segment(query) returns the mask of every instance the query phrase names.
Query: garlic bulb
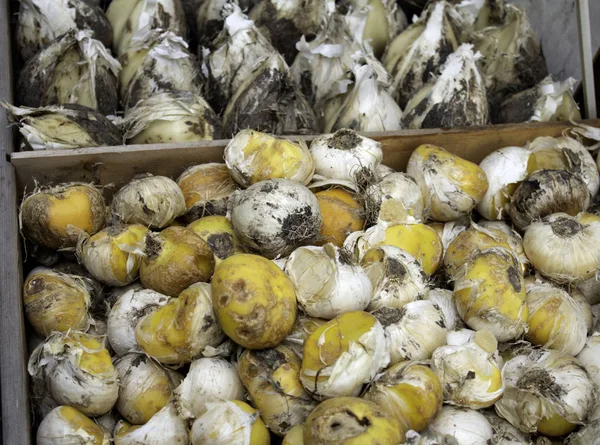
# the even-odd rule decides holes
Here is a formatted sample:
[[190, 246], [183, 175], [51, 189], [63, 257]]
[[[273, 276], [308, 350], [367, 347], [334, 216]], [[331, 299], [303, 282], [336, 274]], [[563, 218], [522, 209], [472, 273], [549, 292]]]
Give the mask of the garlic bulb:
[[371, 221], [376, 222], [381, 222], [391, 225], [407, 223], [421, 222], [424, 220], [425, 208], [425, 201], [420, 187], [412, 177], [404, 173], [389, 173], [380, 182], [370, 185], [366, 192], [367, 207]]
[[354, 194], [342, 188], [335, 188], [320, 191], [315, 194], [319, 204], [322, 220], [322, 224], [320, 234], [320, 239], [315, 244], [319, 245], [327, 243], [331, 243], [338, 247], [342, 247], [347, 237], [353, 232], [363, 229], [365, 222], [363, 207], [358, 197]]
[[494, 355], [497, 351], [497, 342], [493, 334], [488, 331], [478, 331], [474, 336], [473, 340], [461, 345], [439, 347], [434, 351], [431, 360], [431, 367], [439, 379], [444, 391], [444, 401], [450, 404], [475, 409], [479, 409], [491, 406], [502, 396], [503, 388], [501, 373], [502, 363], [495, 359]]
[[233, 192], [237, 190], [237, 184], [233, 181], [225, 164], [217, 163], [208, 163], [188, 167], [177, 180], [177, 183], [184, 195], [187, 211], [185, 218], [190, 222], [194, 221], [205, 216], [216, 215], [225, 215], [227, 212], [227, 204]]
[[29, 59], [55, 39], [72, 30], [83, 30], [88, 29], [94, 32], [95, 38], [101, 41], [106, 47], [110, 47], [113, 36], [111, 25], [100, 8], [84, 0], [20, 0], [16, 38], [16, 44], [20, 55], [23, 60]]
[[135, 337], [141, 349], [149, 356], [164, 364], [180, 364], [189, 362], [200, 355], [207, 346], [217, 347], [224, 337], [223, 333], [216, 320], [212, 305], [211, 285], [204, 283], [196, 283], [186, 289], [176, 298], [171, 300], [165, 305], [141, 318], [135, 329]]
[[561, 436], [573, 430], [579, 424], [583, 424], [596, 399], [596, 390], [588, 375], [576, 359], [562, 352], [539, 349], [529, 349], [520, 353], [505, 363], [502, 373], [505, 388], [504, 395], [495, 405], [496, 412], [520, 430], [524, 432], [536, 432], [548, 436]]
[[178, 386], [182, 379], [181, 375], [161, 367], [143, 354], [130, 353], [115, 361], [115, 368], [119, 374], [120, 386], [119, 397], [116, 403], [116, 407], [122, 416], [129, 422], [135, 425], [141, 425], [146, 423], [159, 411], [166, 406], [172, 396], [173, 389]]
[[563, 121], [576, 121], [581, 120], [581, 115], [577, 104], [572, 95], [572, 90], [577, 81], [571, 77], [562, 82], [556, 82], [549, 76], [533, 87], [510, 96], [500, 104], [499, 110], [493, 113], [492, 119], [496, 124], [509, 123]]
[[457, 310], [456, 305], [454, 302], [452, 291], [446, 289], [434, 288], [427, 291], [426, 300], [430, 301], [439, 308], [443, 315], [446, 328], [449, 332], [459, 328], [463, 326], [463, 323]]
[[157, 93], [171, 90], [188, 91], [197, 95], [201, 95], [201, 88], [197, 65], [195, 57], [189, 52], [187, 43], [180, 37], [169, 31], [156, 29], [139, 36], [120, 58], [122, 69], [119, 77], [120, 97], [126, 113], [140, 101], [152, 97]]
[[306, 340], [304, 347], [300, 379], [309, 394], [318, 399], [343, 396], [358, 395], [363, 384], [368, 382], [389, 363], [389, 356], [383, 327], [375, 317], [365, 312], [357, 311], [343, 314], [317, 328]]
[[119, 225], [108, 227], [88, 238], [84, 237], [80, 240], [77, 255], [93, 277], [102, 282], [114, 286], [125, 286], [137, 279], [144, 238], [148, 233], [148, 229], [140, 224], [128, 225]]
[[322, 222], [317, 198], [305, 187], [301, 184], [287, 179], [273, 179], [256, 183], [232, 198], [231, 220], [235, 231], [239, 239], [246, 247], [259, 252], [266, 257], [271, 259], [280, 256], [286, 256], [299, 246], [313, 242], [318, 237]]
[[399, 420], [404, 430], [422, 431], [435, 418], [442, 408], [443, 395], [440, 380], [430, 368], [418, 362], [405, 361], [391, 367], [381, 374], [365, 394], [364, 398], [377, 404], [380, 408]]
[[89, 107], [105, 115], [115, 114], [118, 106], [117, 76], [121, 66], [100, 41], [93, 39], [93, 32], [89, 30], [78, 31], [72, 30], [52, 42], [29, 60], [22, 69], [18, 80], [19, 104], [30, 107], [64, 104], [77, 104]]
[[186, 227], [192, 231], [207, 243], [214, 255], [215, 261], [216, 266], [223, 260], [232, 255], [244, 252], [230, 222], [225, 216], [206, 216], [195, 221]]
[[185, 200], [182, 192], [175, 182], [165, 176], [154, 176], [147, 174], [135, 178], [119, 190], [115, 195], [112, 202], [112, 214], [114, 218], [126, 224], [139, 224], [153, 228], [163, 228], [171, 224], [175, 218], [184, 214], [186, 210]]
[[53, 332], [66, 332], [70, 330], [77, 330], [86, 331], [92, 321], [91, 317], [88, 312], [91, 304], [91, 298], [82, 278], [74, 275], [68, 275], [43, 267], [37, 267], [30, 272], [26, 278], [23, 288], [23, 299], [26, 316], [36, 333], [45, 337]]
[[118, 298], [112, 307], [108, 315], [107, 322], [107, 337], [111, 347], [119, 357], [131, 352], [140, 351], [135, 338], [135, 327], [141, 318], [160, 307], [164, 306], [171, 298], [149, 289], [143, 289], [138, 285], [132, 285], [123, 292]]
[[114, 445], [165, 445], [163, 444], [183, 445], [189, 443], [189, 433], [186, 421], [179, 417], [173, 403], [169, 403], [159, 411], [144, 425], [134, 426], [124, 421], [120, 421], [115, 428], [114, 437]]
[[513, 426], [506, 420], [496, 415], [494, 411], [484, 410], [482, 413], [491, 425], [494, 433], [494, 444], [499, 445], [531, 445], [532, 443], [531, 439], [528, 434], [523, 433]]
[[364, 310], [371, 302], [372, 287], [370, 279], [362, 268], [349, 262], [345, 257], [343, 251], [331, 244], [320, 247], [311, 246], [300, 247], [291, 253], [284, 269], [294, 285], [299, 305], [308, 315], [319, 318], [330, 319], [347, 312]]
[[391, 78], [381, 63], [370, 56], [358, 52], [352, 57], [356, 60], [352, 68], [352, 82], [349, 86], [346, 82], [340, 86], [339, 94], [330, 98], [324, 104], [320, 117], [322, 130], [327, 133], [341, 129], [348, 128], [360, 132], [393, 131], [401, 128], [402, 111], [389, 92], [390, 88]]
[[149, 2], [144, 0], [115, 0], [110, 3], [106, 15], [112, 26], [114, 34], [113, 49], [118, 56], [124, 54], [144, 33], [154, 29], [158, 29], [171, 32], [178, 36], [185, 37], [187, 31], [186, 20], [180, 0], [158, 0]]
[[479, 165], [486, 175], [488, 180], [489, 185], [485, 194], [477, 206], [478, 212], [485, 218], [489, 220], [495, 220], [506, 219], [507, 214], [511, 197], [519, 183], [527, 178], [528, 174], [528, 162], [532, 153], [525, 148], [510, 146], [494, 151], [483, 159]]
[[75, 247], [80, 235], [86, 233], [91, 235], [102, 229], [106, 220], [106, 207], [102, 193], [92, 185], [81, 183], [65, 183], [52, 187], [37, 189], [23, 199], [20, 210], [19, 219], [23, 233], [32, 242], [55, 250]]
[[16, 124], [22, 136], [24, 146], [33, 150], [62, 150], [78, 148], [105, 146], [114, 146], [122, 144], [122, 135], [120, 130], [106, 117], [92, 109], [78, 105], [61, 105], [38, 108], [15, 107], [4, 102], [0, 101], [0, 105], [5, 108], [9, 119]]
[[375, 445], [396, 445], [404, 442], [405, 433], [398, 420], [381, 409], [375, 403], [354, 397], [338, 397], [322, 402], [309, 416], [304, 427], [304, 442], [308, 445], [348, 444]]
[[439, 414], [430, 424], [426, 431], [425, 436], [431, 444], [444, 443], [450, 443], [460, 445], [489, 445], [495, 439], [492, 427], [484, 415], [477, 411], [468, 409], [449, 406], [444, 406]]
[[440, 67], [446, 60], [449, 54], [457, 49], [458, 43], [449, 15], [451, 6], [445, 2], [431, 2], [419, 18], [406, 29], [392, 40], [383, 56], [382, 62], [393, 77], [394, 97], [403, 109], [412, 97], [430, 80], [435, 76]]
[[[226, 105], [242, 84], [251, 74], [256, 63], [261, 59], [274, 53], [275, 50], [268, 39], [258, 30], [253, 21], [247, 19], [236, 3], [225, 4], [233, 11], [225, 18], [224, 25], [218, 28], [222, 30], [214, 41], [207, 42], [208, 46], [215, 49], [202, 48], [202, 71], [207, 84], [211, 87], [207, 93], [207, 98], [213, 105], [218, 113], [225, 109]], [[206, 0], [205, 5], [209, 6], [212, 0]]]
[[282, 345], [287, 347], [295, 352], [298, 357], [302, 358], [304, 345], [306, 340], [314, 331], [327, 322], [328, 321], [312, 317], [299, 313], [296, 318], [292, 331], [288, 334], [281, 344]]
[[223, 114], [223, 136], [229, 137], [247, 128], [267, 133], [284, 135], [295, 134], [313, 134], [318, 132], [318, 126], [315, 114], [298, 87], [294, 82], [288, 66], [281, 55], [277, 53], [272, 53], [257, 61], [252, 70], [233, 94]]
[[600, 332], [595, 332], [587, 338], [583, 348], [576, 357], [587, 372], [591, 381], [595, 384], [597, 388], [600, 388]]
[[100, 445], [110, 445], [110, 434], [104, 432], [100, 426], [76, 409], [70, 406], [60, 406], [55, 408], [44, 417], [37, 430], [36, 439], [36, 444], [41, 445], [72, 445], [77, 444]]
[[448, 152], [442, 148], [431, 145], [421, 145], [413, 153], [408, 162], [407, 173], [414, 178], [421, 188], [425, 201], [426, 211], [432, 219], [443, 222], [455, 220], [464, 215], [468, 215], [471, 211], [482, 199], [488, 188], [488, 181], [485, 173], [479, 166]]
[[482, 58], [480, 52], [474, 52], [472, 44], [462, 44], [456, 51], [449, 55], [446, 61], [440, 68], [440, 76], [432, 79], [413, 95], [405, 107], [401, 126], [411, 129], [428, 128], [448, 128], [475, 125], [487, 125], [489, 118], [488, 101], [484, 78], [480, 73], [476, 63]]
[[205, 100], [199, 95], [186, 91], [166, 91], [154, 95], [141, 101], [127, 111], [122, 125], [126, 130], [124, 136], [128, 144], [139, 144], [185, 142], [217, 139], [221, 137], [220, 123], [216, 114]]
[[305, 185], [309, 183], [315, 171], [315, 163], [307, 147], [302, 140], [296, 143], [247, 129], [239, 132], [234, 136], [225, 148], [224, 157], [231, 176], [243, 189], [263, 180], [281, 178], [299, 182]]
[[587, 333], [587, 323], [581, 306], [565, 291], [549, 283], [537, 281], [533, 283], [528, 283], [526, 287], [527, 295], [526, 300], [529, 313], [528, 324], [529, 328], [526, 337], [532, 344], [542, 346], [543, 348], [561, 351], [574, 356], [578, 354], [585, 345]]
[[420, 264], [410, 255], [401, 249], [390, 245], [383, 245], [373, 248], [366, 252], [361, 261], [361, 265], [372, 285], [373, 293], [368, 306], [370, 312], [384, 307], [396, 309], [400, 308], [413, 301], [423, 299], [428, 291], [427, 277]]
[[203, 357], [192, 361], [188, 373], [181, 384], [175, 389], [174, 394], [176, 404], [181, 416], [186, 419], [200, 417], [207, 411], [207, 404], [221, 400], [243, 400], [245, 393], [245, 389], [240, 380], [235, 366], [224, 359]]
[[259, 411], [268, 428], [279, 436], [284, 436], [293, 426], [303, 423], [307, 417], [317, 404], [306, 392], [299, 378], [301, 365], [301, 361], [292, 350], [284, 346], [279, 346], [275, 348], [256, 351], [246, 350], [240, 357], [238, 363], [238, 372], [241, 380], [248, 391], [249, 396]]
[[119, 385], [118, 375], [111, 361], [110, 355], [104, 346], [102, 338], [73, 331], [68, 333], [56, 333], [51, 335], [31, 353], [28, 365], [29, 374], [35, 379], [42, 379], [51, 397], [59, 404], [72, 406], [88, 416], [98, 416], [110, 411], [118, 399]]
[[573, 282], [593, 278], [600, 267], [600, 243], [600, 222], [594, 221], [583, 223], [582, 218], [585, 214], [572, 217], [564, 213], [556, 213], [531, 224], [526, 230], [523, 242], [525, 252], [535, 269], [543, 275], [557, 282]]
[[405, 360], [428, 360], [435, 350], [446, 343], [447, 331], [443, 314], [435, 304], [427, 300], [410, 302], [398, 309], [383, 307], [371, 313], [383, 326], [385, 333], [386, 341], [390, 356], [390, 363], [395, 364]]

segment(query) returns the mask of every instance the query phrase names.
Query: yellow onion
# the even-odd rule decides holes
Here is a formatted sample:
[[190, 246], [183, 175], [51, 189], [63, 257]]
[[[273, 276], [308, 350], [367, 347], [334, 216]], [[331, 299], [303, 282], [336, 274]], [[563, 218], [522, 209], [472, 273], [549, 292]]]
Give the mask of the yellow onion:
[[247, 389], [250, 398], [259, 411], [268, 428], [279, 436], [284, 436], [293, 426], [303, 423], [316, 404], [306, 392], [299, 378], [301, 365], [301, 361], [292, 350], [284, 346], [279, 346], [275, 348], [257, 351], [247, 350], [240, 356], [238, 363], [238, 371], [241, 381]]
[[24, 235], [32, 242], [53, 249], [71, 248], [76, 246], [79, 237], [82, 233], [93, 234], [99, 231], [104, 226], [106, 219], [106, 206], [101, 193], [92, 185], [77, 183], [70, 183], [44, 189], [38, 189], [23, 199], [20, 211], [20, 221]]
[[214, 261], [212, 252], [208, 244], [193, 232], [186, 228], [172, 226], [159, 233], [150, 233], [146, 236], [144, 250], [145, 256], [142, 260], [140, 268], [140, 279], [143, 286], [169, 296], [176, 296], [191, 285], [198, 282], [208, 282], [214, 270]]
[[159, 411], [166, 406], [172, 396], [174, 390], [181, 382], [182, 376], [175, 372], [161, 367], [143, 354], [130, 353], [115, 361], [115, 367], [119, 375], [120, 384], [119, 397], [116, 403], [116, 407], [120, 414], [129, 422], [135, 425], [145, 424]]
[[369, 312], [383, 307], [394, 308], [400, 308], [412, 301], [423, 299], [427, 293], [428, 287], [427, 277], [419, 263], [410, 255], [401, 249], [393, 246], [383, 245], [373, 248], [366, 252], [361, 261], [361, 265], [372, 284], [373, 292], [368, 308]]
[[283, 439], [282, 445], [304, 445], [303, 434], [304, 429], [304, 425], [300, 424], [293, 427], [289, 430]]
[[488, 180], [489, 185], [485, 194], [477, 206], [478, 212], [485, 218], [489, 220], [497, 220], [506, 219], [508, 212], [511, 197], [520, 182], [526, 179], [528, 175], [528, 164], [531, 154], [526, 148], [510, 146], [494, 151], [483, 159], [479, 165], [486, 175]]
[[590, 200], [590, 194], [586, 185], [580, 176], [565, 170], [541, 170], [535, 172], [519, 185], [512, 196], [509, 211], [512, 222], [519, 230], [524, 230], [534, 221], [552, 214], [562, 212], [573, 216], [583, 211], [588, 207]]
[[213, 252], [215, 259], [215, 264], [218, 265], [221, 261], [234, 254], [244, 252], [230, 222], [225, 216], [206, 216], [195, 221], [188, 225], [187, 229], [192, 231], [206, 242]]
[[90, 274], [101, 282], [113, 286], [125, 286], [137, 279], [144, 240], [148, 232], [147, 228], [139, 224], [129, 225], [123, 225], [117, 224], [104, 229], [90, 237], [81, 237], [78, 248], [78, 256]]
[[322, 402], [309, 416], [304, 427], [304, 443], [314, 445], [396, 445], [404, 442], [405, 432], [396, 418], [388, 414], [373, 402], [353, 397], [338, 397]]
[[436, 444], [449, 443], [461, 445], [488, 445], [496, 439], [492, 427], [485, 417], [478, 411], [445, 405], [438, 416], [431, 422], [428, 428], [423, 434], [424, 442], [419, 442], [419, 444]]
[[117, 401], [119, 388], [118, 374], [113, 365], [108, 351], [104, 346], [102, 338], [74, 331], [67, 333], [56, 333], [51, 335], [40, 345], [33, 352], [30, 357], [28, 367], [29, 374], [35, 379], [42, 379], [49, 394], [58, 404], [67, 404], [90, 416], [96, 416], [104, 414], [110, 410]]
[[315, 194], [319, 204], [322, 221], [320, 235], [322, 239], [316, 242], [318, 245], [327, 243], [331, 243], [338, 247], [342, 247], [344, 242], [350, 233], [363, 229], [365, 223], [363, 207], [353, 194], [341, 188], [331, 188], [331, 189], [320, 191]]
[[283, 139], [279, 139], [268, 134], [246, 129], [237, 133], [226, 146], [224, 155], [227, 166], [233, 179], [241, 186], [246, 188], [255, 183], [269, 179], [282, 178], [308, 184], [312, 178], [315, 170], [315, 165], [310, 153], [303, 141], [296, 143]]
[[225, 334], [237, 343], [249, 349], [261, 349], [276, 346], [288, 335], [292, 328], [296, 317], [296, 296], [292, 282], [279, 267], [272, 262], [260, 256], [247, 254], [236, 254], [226, 259], [217, 266], [212, 281], [212, 296], [214, 308], [217, 318]]
[[180, 415], [184, 418], [197, 418], [206, 412], [207, 404], [221, 400], [233, 400], [244, 399], [245, 389], [240, 380], [235, 366], [225, 359], [212, 357], [204, 357], [192, 361], [189, 371], [183, 381], [173, 392]]
[[364, 398], [375, 403], [383, 410], [400, 421], [405, 432], [411, 430], [422, 432], [441, 410], [443, 397], [441, 383], [435, 373], [427, 366], [418, 362], [406, 361], [397, 364], [386, 370], [372, 385], [366, 393]]
[[68, 406], [58, 406], [45, 416], [37, 429], [36, 440], [36, 444], [43, 445], [68, 445], [78, 443], [90, 445], [109, 445], [111, 435], [103, 431], [94, 421], [87, 417], [75, 408]]
[[309, 393], [314, 397], [320, 399], [331, 397], [358, 395], [364, 383], [368, 382], [389, 363], [389, 359], [383, 327], [374, 316], [365, 312], [357, 311], [346, 313], [335, 318], [317, 328], [305, 341], [300, 378], [301, 382]]
[[532, 344], [548, 349], [561, 351], [574, 356], [578, 354], [585, 345], [588, 326], [582, 306], [565, 291], [549, 283], [537, 280], [532, 283], [527, 283], [526, 288], [527, 295], [526, 300], [529, 313], [528, 324], [529, 328], [526, 337]]
[[122, 420], [118, 422], [114, 432], [114, 445], [137, 445], [141, 444], [148, 445], [181, 444], [188, 444], [189, 436], [187, 422], [177, 415], [176, 409], [172, 401], [159, 411], [144, 425], [132, 425]]
[[502, 361], [497, 359], [497, 340], [490, 331], [478, 331], [474, 336], [473, 340], [461, 345], [452, 345], [440, 347], [433, 352], [431, 364], [433, 370], [439, 379], [444, 390], [444, 401], [450, 404], [475, 409], [479, 409], [491, 406], [502, 397], [503, 387], [501, 373]]
[[366, 205], [369, 218], [372, 222], [383, 222], [390, 225], [409, 223], [419, 223], [424, 220], [425, 204], [421, 190], [419, 186], [413, 178], [404, 173], [391, 173], [379, 182], [370, 186], [367, 190]]
[[584, 222], [585, 214], [573, 217], [563, 213], [556, 213], [531, 224], [526, 230], [523, 244], [526, 255], [535, 269], [543, 275], [557, 282], [571, 282], [590, 279], [595, 276], [596, 272], [600, 267], [600, 221]]
[[207, 346], [217, 347], [223, 338], [223, 334], [216, 321], [212, 306], [210, 285], [205, 283], [196, 283], [185, 289], [176, 299], [171, 299], [167, 304], [145, 316], [136, 324], [135, 333], [136, 339], [141, 349], [148, 355], [161, 363], [170, 364], [180, 364], [189, 362], [198, 357]]
[[400, 308], [392, 308], [382, 307], [371, 313], [380, 322], [384, 329], [391, 365], [406, 360], [425, 360], [431, 358], [432, 353], [438, 348], [446, 344], [447, 331], [444, 316], [440, 308], [429, 300], [410, 302]]
[[526, 295], [523, 275], [519, 268], [519, 264], [512, 254], [504, 249], [490, 249], [472, 258], [469, 263], [455, 279], [454, 288], [454, 298], [460, 316], [469, 327], [475, 330], [488, 330], [492, 332], [499, 342], [503, 342], [519, 338], [527, 329], [528, 310], [525, 300]]
[[23, 298], [27, 319], [32, 326], [36, 333], [45, 337], [54, 331], [65, 332], [72, 330], [86, 331], [93, 320], [88, 312], [91, 304], [91, 297], [82, 277], [61, 273], [48, 268], [38, 267], [31, 271], [25, 280], [23, 291]]
[[216, 401], [207, 404], [207, 411], [194, 422], [190, 433], [191, 445], [270, 445], [269, 433], [257, 410], [243, 402], [235, 400], [236, 401]]
[[294, 286], [298, 303], [303, 310], [310, 316], [326, 319], [330, 319], [347, 312], [364, 310], [371, 302], [372, 286], [368, 276], [360, 266], [352, 264], [345, 255], [344, 251], [331, 244], [327, 244], [322, 247], [309, 246], [297, 248], [289, 257], [284, 269]]
[[237, 188], [237, 184], [233, 181], [225, 164], [215, 163], [208, 163], [192, 166], [185, 170], [177, 180], [177, 183], [184, 195], [187, 210], [186, 219], [190, 222], [205, 216], [218, 215], [225, 215], [227, 211], [227, 204], [230, 197]]
[[542, 349], [525, 350], [506, 362], [502, 371], [502, 375], [505, 387], [504, 395], [495, 405], [496, 412], [520, 430], [524, 432], [537, 432], [546, 436], [561, 436], [568, 433], [584, 422], [596, 399], [596, 390], [588, 375], [579, 362], [573, 357], [561, 352]]
[[485, 172], [477, 165], [448, 152], [442, 148], [431, 145], [421, 145], [414, 151], [409, 160], [407, 168], [407, 173], [414, 178], [421, 188], [425, 201], [426, 211], [432, 219], [444, 222], [454, 220], [461, 216], [468, 215], [482, 199], [488, 188], [488, 182]]
[[186, 210], [185, 200], [182, 192], [175, 182], [166, 177], [147, 174], [138, 176], [119, 190], [112, 200], [112, 217], [126, 224], [141, 224], [148, 227], [157, 228], [163, 228], [171, 224], [175, 218], [184, 214]]
[[302, 358], [304, 345], [306, 340], [314, 331], [327, 322], [327, 320], [311, 317], [302, 313], [298, 313], [297, 317], [291, 332], [288, 335], [281, 344], [294, 351], [298, 357]]

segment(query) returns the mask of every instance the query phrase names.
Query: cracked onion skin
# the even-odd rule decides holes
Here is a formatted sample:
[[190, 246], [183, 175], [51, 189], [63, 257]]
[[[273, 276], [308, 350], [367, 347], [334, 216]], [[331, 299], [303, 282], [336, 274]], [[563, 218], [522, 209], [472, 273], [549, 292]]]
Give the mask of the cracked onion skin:
[[396, 445], [404, 442], [406, 432], [402, 428], [398, 420], [381, 410], [375, 403], [354, 397], [338, 397], [322, 402], [308, 417], [304, 426], [304, 443], [308, 445]]
[[296, 296], [292, 282], [275, 263], [257, 255], [247, 254], [237, 254], [229, 257], [219, 264], [215, 271], [212, 281], [212, 291], [213, 305], [218, 321], [226, 335], [238, 344], [249, 349], [262, 349], [277, 346], [291, 331], [295, 321], [297, 309]]

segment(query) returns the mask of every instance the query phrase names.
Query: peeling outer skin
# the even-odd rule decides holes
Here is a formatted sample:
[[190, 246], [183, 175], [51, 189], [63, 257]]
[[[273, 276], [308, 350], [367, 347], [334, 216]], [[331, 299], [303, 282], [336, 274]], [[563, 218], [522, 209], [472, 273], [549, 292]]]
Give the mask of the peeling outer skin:
[[543, 170], [534, 173], [521, 183], [511, 198], [509, 212], [513, 223], [518, 229], [522, 230], [526, 228], [534, 221], [555, 213], [566, 213], [570, 215], [575, 215], [583, 211], [589, 206], [590, 196], [587, 186], [579, 176], [564, 170]]
[[[193, 19], [195, 23], [196, 33], [198, 40], [200, 53], [206, 48], [216, 49], [215, 40], [219, 38], [220, 33], [224, 30], [225, 20], [234, 11], [237, 4], [240, 3], [235, 0], [207, 0], [202, 2], [196, 10]], [[250, 9], [243, 8], [245, 11]]]
[[185, 445], [189, 443], [189, 435], [187, 422], [179, 416], [173, 403], [169, 403], [152, 417], [145, 425], [139, 425], [133, 426], [121, 420], [115, 428], [114, 435], [114, 445], [162, 445], [166, 444], [177, 445]]
[[81, 31], [72, 30], [58, 38], [30, 59], [23, 68], [19, 77], [17, 90], [19, 94], [18, 103], [28, 107], [36, 107], [59, 104], [78, 104], [91, 107], [104, 115], [116, 114], [118, 102], [117, 75], [122, 66], [99, 41], [92, 38], [93, 32], [89, 30]]
[[60, 406], [52, 410], [43, 419], [38, 428], [36, 436], [36, 445], [54, 445], [59, 441], [65, 444], [73, 444], [78, 443], [82, 444], [105, 445], [110, 445], [111, 432], [105, 431], [91, 419], [87, 417], [73, 407], [67, 406]]
[[302, 354], [305, 342], [309, 335], [322, 325], [328, 321], [312, 317], [310, 317], [302, 313], [298, 313], [297, 317], [291, 332], [288, 335], [281, 344], [293, 350], [298, 357], [302, 358]]
[[296, 134], [311, 134], [318, 133], [318, 126], [316, 117], [310, 106], [295, 83], [285, 62], [279, 54], [272, 54], [257, 62], [253, 71], [235, 92], [228, 104], [223, 116], [223, 137], [229, 137], [246, 128], [273, 134], [283, 135]]
[[[491, 425], [494, 432], [494, 436], [497, 445], [531, 445], [531, 439], [529, 435], [520, 431], [506, 420], [497, 415], [493, 410], [485, 410], [480, 413], [482, 413]], [[536, 445], [545, 445], [542, 443], [536, 443]]]
[[412, 177], [405, 173], [389, 173], [379, 182], [368, 187], [366, 193], [366, 207], [372, 223], [382, 222], [392, 225], [417, 222], [418, 223], [423, 221], [425, 212], [425, 200], [422, 194], [420, 187]]
[[100, 113], [88, 107], [72, 104], [57, 106], [50, 106], [39, 108], [19, 108], [0, 101], [1, 105], [7, 110], [9, 119], [18, 124], [19, 130], [25, 140], [25, 144], [33, 150], [56, 149], [69, 149], [99, 146], [109, 146], [122, 145], [123, 141], [122, 133], [113, 123]]
[[478, 411], [469, 409], [454, 407], [446, 405], [442, 409], [440, 413], [430, 424], [428, 428], [423, 434], [428, 443], [441, 444], [490, 445], [495, 440], [493, 429], [484, 416]]
[[450, 332], [460, 328], [464, 326], [463, 322], [460, 318], [453, 299], [452, 291], [446, 289], [434, 288], [428, 290], [426, 299], [438, 306], [444, 317], [444, 321], [447, 329]]
[[405, 108], [412, 97], [435, 76], [450, 54], [458, 48], [458, 42], [448, 16], [449, 5], [444, 2], [435, 2], [430, 4], [418, 20], [391, 41], [383, 57], [382, 62], [394, 78], [393, 83], [394, 97], [401, 107]]
[[87, 1], [83, 0], [21, 0], [19, 10], [16, 41], [22, 60], [26, 60], [35, 55], [41, 49], [53, 40], [72, 29], [82, 30], [89, 29], [93, 31], [96, 38], [102, 42], [107, 49], [111, 47], [113, 35], [112, 27], [101, 9]]

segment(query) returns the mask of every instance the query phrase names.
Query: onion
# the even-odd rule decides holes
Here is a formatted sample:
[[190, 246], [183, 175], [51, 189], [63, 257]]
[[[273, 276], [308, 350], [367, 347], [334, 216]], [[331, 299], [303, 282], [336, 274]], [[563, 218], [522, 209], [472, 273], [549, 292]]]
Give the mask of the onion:
[[316, 318], [300, 313], [297, 316], [297, 317], [291, 332], [288, 335], [281, 344], [293, 350], [298, 357], [302, 358], [304, 345], [306, 340], [314, 331], [327, 322], [328, 321]]
[[439, 309], [443, 314], [446, 327], [449, 332], [459, 328], [463, 326], [463, 323], [458, 313], [453, 297], [452, 291], [445, 289], [435, 288], [433, 289], [429, 289], [427, 293], [426, 299], [430, 301], [435, 305], [437, 305]]
[[187, 424], [183, 419], [178, 416], [173, 403], [169, 403], [152, 417], [145, 425], [133, 426], [124, 421], [120, 421], [115, 428], [114, 437], [114, 445], [137, 445], [141, 444], [148, 445], [181, 444], [186, 444], [189, 440], [189, 434]]
[[[491, 425], [494, 433], [494, 443], [497, 445], [531, 445], [532, 441], [528, 434], [523, 433], [513, 426], [506, 420], [496, 415], [494, 411], [484, 410], [482, 413]], [[542, 443], [538, 444], [536, 441], [536, 445], [543, 445]]]
[[413, 178], [404, 173], [390, 173], [378, 183], [371, 185], [367, 190], [366, 205], [370, 221], [375, 222], [381, 222], [391, 225], [407, 223], [419, 223], [424, 220], [425, 206], [425, 202], [420, 187]]
[[230, 222], [225, 216], [206, 216], [195, 221], [186, 227], [193, 232], [206, 242], [214, 253], [215, 263], [217, 265], [223, 260], [232, 255], [244, 252]]
[[591, 380], [596, 386], [598, 388], [600, 388], [600, 332], [595, 332], [587, 338], [583, 348], [576, 357], [578, 361], [582, 364], [584, 368], [587, 372]]
[[320, 239], [315, 244], [319, 245], [329, 243], [331, 243], [338, 247], [342, 247], [347, 237], [353, 232], [363, 229], [365, 223], [363, 207], [356, 195], [341, 188], [333, 188], [314, 193], [319, 204], [322, 220], [322, 224], [320, 234]]
[[451, 443], [459, 445], [488, 445], [493, 442], [494, 436], [492, 427], [485, 417], [477, 411], [449, 406], [444, 406], [440, 413], [430, 424], [424, 436], [431, 441], [425, 443]]
[[110, 445], [110, 434], [104, 432], [100, 426], [76, 409], [70, 406], [60, 406], [53, 409], [49, 414], [45, 416], [38, 428], [36, 436], [36, 444], [43, 445], [69, 445], [79, 443], [97, 445]]

